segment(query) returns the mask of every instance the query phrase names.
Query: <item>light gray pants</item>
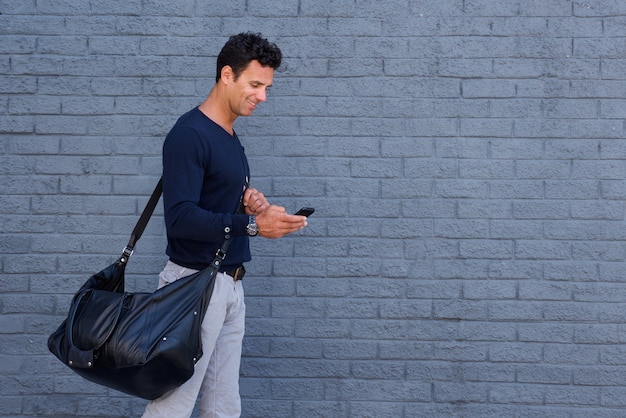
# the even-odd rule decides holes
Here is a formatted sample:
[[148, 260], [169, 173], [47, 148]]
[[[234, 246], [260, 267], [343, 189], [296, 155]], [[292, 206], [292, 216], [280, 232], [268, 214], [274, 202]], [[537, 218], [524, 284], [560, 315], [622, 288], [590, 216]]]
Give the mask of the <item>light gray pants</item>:
[[[239, 392], [239, 372], [245, 324], [245, 307], [242, 283], [223, 273], [217, 273], [214, 290], [202, 325], [201, 336], [204, 354], [196, 364], [193, 376], [181, 386], [152, 401], [147, 405], [143, 418], [186, 418], [191, 416], [197, 398], [201, 418], [235, 418], [241, 415], [241, 402]], [[198, 270], [188, 269], [169, 261], [159, 276], [159, 288], [183, 277], [194, 273]]]

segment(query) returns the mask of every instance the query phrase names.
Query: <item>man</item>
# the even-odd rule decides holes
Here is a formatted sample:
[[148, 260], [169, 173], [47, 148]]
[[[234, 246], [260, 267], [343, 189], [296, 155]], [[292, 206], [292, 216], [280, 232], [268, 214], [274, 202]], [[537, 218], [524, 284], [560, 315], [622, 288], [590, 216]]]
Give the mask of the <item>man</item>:
[[259, 235], [268, 238], [278, 238], [303, 228], [307, 225], [305, 217], [287, 214], [284, 208], [270, 204], [263, 193], [249, 186], [249, 169], [244, 150], [233, 128], [236, 117], [251, 115], [258, 104], [266, 101], [268, 88], [272, 85], [274, 70], [279, 67], [282, 57], [280, 49], [257, 34], [242, 33], [229, 39], [218, 56], [216, 83], [205, 101], [181, 117], [167, 136], [163, 148], [163, 200], [168, 243], [167, 250], [169, 260], [159, 277], [160, 287], [208, 266], [227, 235], [233, 238], [222, 267], [223, 272], [217, 275], [214, 289], [202, 327], [201, 336], [204, 354], [196, 365], [193, 376], [180, 387], [148, 404], [143, 417], [183, 418], [191, 416], [197, 397], [201, 417], [239, 417], [241, 412], [238, 379], [245, 320], [244, 296], [241, 279], [244, 272], [243, 263], [250, 260], [249, 237]]

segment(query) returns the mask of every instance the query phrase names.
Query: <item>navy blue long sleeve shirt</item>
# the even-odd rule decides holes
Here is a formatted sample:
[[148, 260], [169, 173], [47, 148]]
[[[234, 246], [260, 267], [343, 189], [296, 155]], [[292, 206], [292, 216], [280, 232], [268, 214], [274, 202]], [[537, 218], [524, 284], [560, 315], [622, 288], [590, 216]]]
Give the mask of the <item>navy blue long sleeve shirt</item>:
[[168, 244], [166, 252], [171, 261], [182, 266], [199, 270], [208, 266], [224, 240], [226, 228], [230, 228], [233, 238], [223, 265], [224, 270], [250, 260], [249, 239], [245, 232], [249, 217], [243, 213], [237, 214], [243, 192], [249, 180], [249, 166], [242, 146], [236, 134], [231, 135], [205, 115], [197, 107], [180, 117], [165, 139], [163, 147], [163, 200]]

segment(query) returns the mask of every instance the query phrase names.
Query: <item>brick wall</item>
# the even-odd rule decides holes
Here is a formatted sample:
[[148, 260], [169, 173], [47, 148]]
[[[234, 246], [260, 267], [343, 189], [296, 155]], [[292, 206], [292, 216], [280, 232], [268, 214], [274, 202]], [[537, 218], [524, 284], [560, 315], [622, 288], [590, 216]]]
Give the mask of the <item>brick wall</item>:
[[[305, 205], [317, 208], [306, 231], [279, 241], [255, 239], [246, 284], [248, 316], [240, 383], [245, 417], [626, 417], [626, 280], [624, 210], [626, 163], [626, 3], [619, 0], [384, 0], [280, 0], [202, 0], [84, 1], [0, 0], [0, 417], [139, 417], [146, 402], [87, 383], [47, 353], [46, 340], [66, 313], [71, 296], [88, 276], [118, 256], [159, 175], [162, 139], [177, 117], [204, 99], [213, 83], [215, 56], [229, 35], [246, 30], [259, 31], [280, 45], [285, 56], [268, 103], [237, 125], [253, 170], [253, 184], [291, 211]], [[129, 266], [129, 290], [151, 290], [165, 261], [162, 211], [159, 207]]]

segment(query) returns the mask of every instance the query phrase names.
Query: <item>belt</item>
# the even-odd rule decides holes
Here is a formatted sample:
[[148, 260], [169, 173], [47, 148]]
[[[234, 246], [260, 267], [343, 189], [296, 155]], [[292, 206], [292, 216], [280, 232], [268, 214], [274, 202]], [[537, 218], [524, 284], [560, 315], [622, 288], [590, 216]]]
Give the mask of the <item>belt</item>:
[[232, 277], [234, 281], [242, 280], [246, 272], [244, 266], [240, 266], [231, 270], [226, 270], [222, 272]]

